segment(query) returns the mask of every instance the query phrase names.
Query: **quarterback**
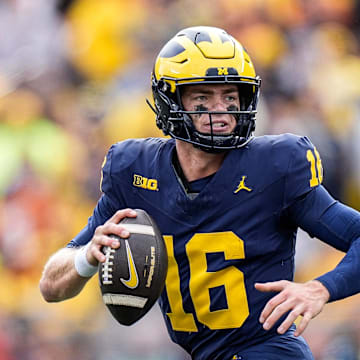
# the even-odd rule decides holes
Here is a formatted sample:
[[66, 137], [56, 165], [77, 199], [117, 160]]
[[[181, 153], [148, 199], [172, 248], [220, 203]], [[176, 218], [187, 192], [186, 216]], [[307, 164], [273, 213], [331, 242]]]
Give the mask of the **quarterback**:
[[[102, 170], [102, 195], [85, 228], [63, 249], [54, 254], [46, 264], [40, 284], [41, 291], [46, 301], [61, 301], [77, 295], [97, 269], [97, 264], [106, 260], [100, 249], [104, 246], [119, 247], [119, 242], [107, 236], [113, 233], [125, 239], [130, 234], [117, 223], [125, 217], [135, 217], [134, 208], [143, 208], [155, 219], [165, 240], [168, 254], [168, 273], [165, 287], [159, 302], [171, 339], [182, 347], [196, 360], [242, 359], [261, 360], [309, 360], [314, 358], [301, 334], [313, 318], [320, 313], [326, 303], [354, 295], [360, 291], [360, 214], [332, 198], [322, 184], [323, 172], [320, 154], [308, 138], [289, 134], [257, 137], [253, 136], [261, 80], [256, 74], [250, 57], [240, 43], [223, 30], [212, 27], [192, 27], [180, 31], [162, 49], [157, 57], [152, 75], [152, 87], [157, 126], [170, 138], [130, 139], [113, 145], [106, 156]], [[346, 253], [336, 268], [321, 276], [305, 283], [293, 283], [296, 232], [299, 227], [320, 240]], [[300, 316], [297, 328], [293, 322]]]

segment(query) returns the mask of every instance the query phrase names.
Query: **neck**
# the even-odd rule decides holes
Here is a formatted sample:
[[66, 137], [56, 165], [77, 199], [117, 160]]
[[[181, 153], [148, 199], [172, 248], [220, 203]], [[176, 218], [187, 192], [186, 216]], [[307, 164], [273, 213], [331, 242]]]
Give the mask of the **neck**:
[[208, 153], [194, 147], [192, 144], [178, 140], [176, 140], [176, 148], [178, 159], [184, 175], [189, 182], [211, 175], [217, 172], [221, 166], [227, 153], [216, 153], [218, 154]]

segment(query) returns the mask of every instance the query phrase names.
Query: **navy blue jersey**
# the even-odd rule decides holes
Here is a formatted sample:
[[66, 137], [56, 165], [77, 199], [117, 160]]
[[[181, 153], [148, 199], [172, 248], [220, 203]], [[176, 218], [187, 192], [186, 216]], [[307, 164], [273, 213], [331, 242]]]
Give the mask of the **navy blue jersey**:
[[266, 340], [276, 335], [276, 327], [266, 332], [258, 320], [265, 303], [275, 294], [258, 292], [254, 287], [255, 283], [285, 279], [293, 281], [296, 226], [286, 215], [286, 210], [297, 200], [318, 186], [322, 180], [322, 168], [319, 154], [307, 138], [287, 134], [277, 136], [266, 136], [254, 138], [244, 148], [229, 151], [221, 167], [194, 199], [190, 199], [178, 179], [172, 164], [172, 157], [175, 146], [174, 139], [143, 139], [123, 141], [112, 146], [107, 155], [103, 168], [102, 188], [103, 194], [87, 226], [68, 246], [75, 246], [87, 243], [91, 238], [96, 227], [105, 222], [117, 210], [127, 207], [144, 209], [155, 219], [165, 239], [169, 257], [169, 266], [165, 289], [160, 299], [160, 304], [171, 338], [191, 354], [194, 359], [230, 359], [243, 348]]

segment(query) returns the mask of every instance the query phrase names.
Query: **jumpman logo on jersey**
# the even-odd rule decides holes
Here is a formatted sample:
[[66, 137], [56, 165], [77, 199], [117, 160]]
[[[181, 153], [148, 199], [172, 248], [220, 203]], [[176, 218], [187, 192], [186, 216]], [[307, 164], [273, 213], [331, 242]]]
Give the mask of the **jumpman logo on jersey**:
[[241, 190], [245, 190], [249, 192], [253, 191], [252, 190], [252, 189], [246, 186], [245, 183], [246, 176], [242, 176], [242, 179], [239, 184], [237, 188], [234, 192], [235, 194], [239, 192]]

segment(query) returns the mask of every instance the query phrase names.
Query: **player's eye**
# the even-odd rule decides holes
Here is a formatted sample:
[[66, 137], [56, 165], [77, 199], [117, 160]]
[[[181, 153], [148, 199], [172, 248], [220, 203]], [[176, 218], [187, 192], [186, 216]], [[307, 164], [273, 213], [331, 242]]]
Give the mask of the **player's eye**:
[[237, 97], [233, 95], [227, 95], [225, 99], [227, 100], [225, 101], [232, 102], [233, 102], [237, 100]]
[[195, 97], [195, 100], [201, 102], [205, 102], [207, 99], [208, 98], [204, 95], [199, 95]]

